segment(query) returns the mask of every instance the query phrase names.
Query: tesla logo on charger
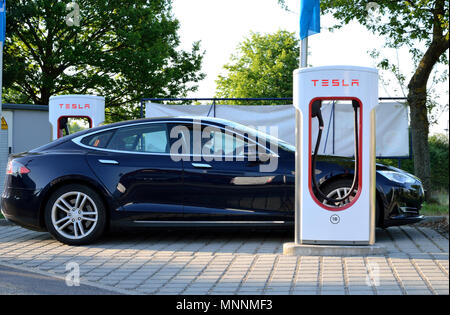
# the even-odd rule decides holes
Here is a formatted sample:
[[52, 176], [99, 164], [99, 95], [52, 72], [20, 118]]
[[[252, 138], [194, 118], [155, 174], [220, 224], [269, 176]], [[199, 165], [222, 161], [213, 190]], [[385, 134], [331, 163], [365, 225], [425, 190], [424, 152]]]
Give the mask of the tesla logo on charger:
[[348, 80], [342, 79], [343, 80], [337, 79], [330, 80], [326, 79], [321, 79], [323, 80], [311, 80], [313, 83], [314, 87], [349, 87], [358, 86], [359, 88], [359, 80], [357, 79]]
[[91, 105], [89, 104], [59, 104], [60, 108], [61, 109], [65, 108], [66, 109], [77, 109], [81, 110], [84, 109], [90, 109], [91, 107]]

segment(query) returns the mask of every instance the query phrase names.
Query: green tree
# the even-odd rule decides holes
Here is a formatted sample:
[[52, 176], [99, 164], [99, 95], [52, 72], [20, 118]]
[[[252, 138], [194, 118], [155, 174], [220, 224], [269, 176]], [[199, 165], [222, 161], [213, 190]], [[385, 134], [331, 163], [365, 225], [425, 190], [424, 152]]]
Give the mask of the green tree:
[[138, 112], [136, 106], [141, 97], [179, 97], [197, 89], [196, 83], [205, 77], [200, 72], [203, 53], [198, 42], [193, 43], [192, 51], [184, 51], [177, 49], [180, 43], [178, 35], [179, 23], [172, 15], [171, 0], [77, 0], [74, 7], [71, 0], [17, 0], [8, 2], [6, 41], [4, 55], [4, 102], [16, 103], [48, 104], [50, 96], [61, 94], [98, 94], [106, 97], [107, 112], [113, 120], [136, 117]]
[[292, 97], [293, 91], [293, 71], [299, 67], [298, 57], [299, 51], [299, 42], [294, 33], [283, 31], [278, 31], [277, 33], [264, 35], [257, 33], [253, 33], [238, 46], [236, 54], [232, 55], [231, 62], [225, 65], [224, 68], [227, 72], [225, 76], [219, 76], [217, 82], [217, 97], [232, 98], [262, 98], [266, 97], [281, 98]]
[[[358, 22], [369, 30], [384, 37], [386, 48], [393, 48], [406, 47], [410, 52], [416, 69], [408, 81], [408, 103], [410, 107], [410, 115], [413, 143], [415, 174], [421, 178], [427, 191], [431, 191], [431, 180], [430, 153], [428, 139], [429, 132], [428, 105], [434, 103], [429, 100], [428, 83], [434, 67], [439, 63], [448, 64], [446, 52], [449, 48], [449, 0], [377, 0], [373, 1], [363, 0], [321, 0], [321, 10], [323, 14], [331, 14], [338, 21], [331, 29], [338, 29], [354, 20]], [[384, 59], [379, 65], [384, 68], [396, 72], [395, 65]], [[374, 7], [378, 12], [379, 18], [374, 18]], [[279, 0], [280, 5], [285, 5], [285, 0]]]

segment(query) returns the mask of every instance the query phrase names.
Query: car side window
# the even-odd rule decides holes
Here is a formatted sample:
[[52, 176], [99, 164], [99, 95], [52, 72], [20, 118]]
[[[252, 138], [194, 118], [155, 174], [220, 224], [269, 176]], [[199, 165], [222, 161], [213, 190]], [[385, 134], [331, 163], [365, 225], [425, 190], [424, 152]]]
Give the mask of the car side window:
[[247, 145], [246, 140], [234, 133], [227, 133], [220, 129], [215, 129], [210, 132], [210, 138], [203, 138], [203, 146], [209, 153], [213, 155], [217, 155], [232, 156], [241, 157], [245, 156], [246, 152]]
[[[258, 150], [257, 145], [232, 130], [226, 130], [217, 126], [202, 125], [201, 128], [194, 128], [193, 124], [186, 124], [176, 125], [171, 125], [172, 131], [176, 128], [177, 132], [174, 132], [175, 140], [179, 140], [182, 138], [189, 143], [189, 150], [190, 154], [199, 154], [211, 156], [243, 157], [253, 154]], [[200, 135], [194, 136], [194, 132], [200, 132]], [[183, 133], [182, 137], [179, 133]]]
[[114, 130], [110, 130], [110, 131], [103, 132], [88, 136], [84, 137], [81, 141], [82, 144], [93, 147], [98, 148], [106, 148], [106, 147], [110, 140], [114, 132]]
[[166, 124], [146, 124], [136, 126], [120, 128], [116, 132], [109, 143], [107, 149], [122, 151], [136, 152], [155, 153], [169, 153], [169, 144]]
[[271, 152], [262, 143], [260, 146], [256, 143], [257, 139], [255, 138], [250, 140], [239, 133], [234, 131], [226, 130], [213, 127], [209, 130], [205, 129], [211, 127], [204, 127], [202, 134], [202, 146], [207, 153], [213, 155], [232, 156], [238, 158], [245, 158], [249, 156], [253, 156], [258, 153], [261, 149], [267, 153]]

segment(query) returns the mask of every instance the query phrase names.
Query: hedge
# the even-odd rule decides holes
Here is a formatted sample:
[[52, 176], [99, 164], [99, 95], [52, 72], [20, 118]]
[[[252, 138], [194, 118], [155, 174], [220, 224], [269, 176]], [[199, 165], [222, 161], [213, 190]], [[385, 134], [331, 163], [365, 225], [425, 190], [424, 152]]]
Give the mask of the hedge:
[[[442, 134], [434, 135], [429, 138], [430, 157], [431, 163], [432, 187], [433, 191], [445, 189], [444, 190], [448, 191], [449, 183], [449, 142], [448, 137]], [[413, 159], [401, 160], [401, 168], [406, 171], [414, 174], [414, 164]], [[398, 167], [398, 160], [381, 159], [377, 162], [387, 165]]]

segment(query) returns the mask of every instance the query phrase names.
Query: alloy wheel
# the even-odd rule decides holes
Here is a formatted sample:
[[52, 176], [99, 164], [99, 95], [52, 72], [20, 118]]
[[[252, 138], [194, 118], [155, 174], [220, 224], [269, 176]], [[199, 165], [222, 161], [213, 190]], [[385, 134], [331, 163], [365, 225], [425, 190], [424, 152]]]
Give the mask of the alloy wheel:
[[[331, 191], [327, 196], [329, 198], [335, 199], [339, 199], [345, 196], [349, 192], [351, 188], [349, 187], [341, 187]], [[345, 200], [341, 202], [336, 203], [325, 200], [324, 199], [323, 204], [328, 206], [337, 208], [342, 207], [347, 204], [351, 202], [356, 195], [357, 191], [355, 189], [352, 194]]]
[[51, 218], [53, 226], [57, 232], [62, 236], [69, 239], [76, 240], [82, 239], [90, 235], [97, 225], [99, 215], [97, 207], [93, 200], [86, 194], [82, 192], [72, 191], [60, 196], [54, 203], [51, 212]]

